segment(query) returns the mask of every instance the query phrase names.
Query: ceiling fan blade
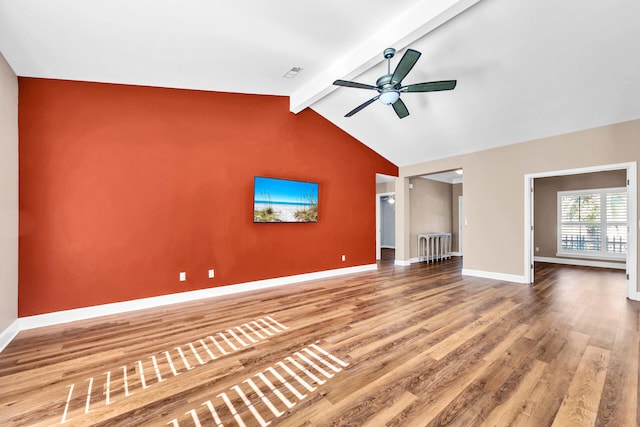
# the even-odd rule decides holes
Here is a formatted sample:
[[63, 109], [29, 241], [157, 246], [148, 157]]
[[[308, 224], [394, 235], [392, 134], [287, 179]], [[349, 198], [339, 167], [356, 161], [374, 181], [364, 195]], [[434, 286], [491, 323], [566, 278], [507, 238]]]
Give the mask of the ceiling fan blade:
[[423, 83], [413, 84], [400, 88], [400, 92], [425, 92], [438, 91], [451, 90], [456, 87], [457, 81], [455, 80], [450, 80], [446, 81], [439, 81]]
[[337, 80], [332, 83], [335, 85], [346, 87], [358, 88], [363, 89], [369, 89], [375, 90], [379, 89], [375, 86], [360, 83], [356, 82], [341, 80]]
[[372, 98], [360, 105], [355, 108], [351, 111], [346, 114], [345, 117], [349, 117], [353, 116], [353, 115], [366, 107], [377, 100], [379, 97], [379, 95]]
[[399, 99], [393, 104], [392, 105], [395, 111], [399, 118], [403, 118], [409, 115], [409, 111], [404, 103], [401, 99]]
[[421, 53], [412, 49], [407, 49], [407, 50], [398, 64], [393, 74], [391, 81], [395, 84], [399, 84], [406, 76], [411, 70], [421, 55]]

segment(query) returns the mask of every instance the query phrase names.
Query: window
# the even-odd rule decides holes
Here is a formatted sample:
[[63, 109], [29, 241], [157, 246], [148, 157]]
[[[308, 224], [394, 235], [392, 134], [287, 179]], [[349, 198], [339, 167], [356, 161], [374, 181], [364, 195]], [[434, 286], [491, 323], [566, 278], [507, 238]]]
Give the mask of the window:
[[627, 248], [627, 195], [626, 188], [609, 188], [605, 189], [576, 191], [564, 191], [558, 192], [558, 236], [557, 249], [558, 255], [588, 257], [625, 259]]

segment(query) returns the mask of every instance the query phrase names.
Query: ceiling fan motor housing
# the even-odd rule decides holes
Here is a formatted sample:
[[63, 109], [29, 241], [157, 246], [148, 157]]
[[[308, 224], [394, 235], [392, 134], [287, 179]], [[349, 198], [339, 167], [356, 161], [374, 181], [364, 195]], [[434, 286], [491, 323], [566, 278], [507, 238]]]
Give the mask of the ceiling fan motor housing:
[[386, 74], [377, 79], [376, 84], [380, 91], [381, 90], [393, 88], [395, 86], [392, 82], [392, 79], [393, 75], [391, 74]]

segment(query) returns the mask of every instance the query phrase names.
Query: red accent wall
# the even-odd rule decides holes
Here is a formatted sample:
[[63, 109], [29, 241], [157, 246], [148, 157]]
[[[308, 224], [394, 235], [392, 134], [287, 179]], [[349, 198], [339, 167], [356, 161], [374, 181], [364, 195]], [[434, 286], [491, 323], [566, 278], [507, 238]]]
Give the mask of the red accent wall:
[[[250, 281], [373, 263], [375, 259], [375, 172], [396, 175], [398, 168], [308, 108], [296, 116], [288, 111], [288, 97], [234, 94], [29, 78], [19, 78], [19, 317]], [[319, 182], [319, 222], [310, 224], [253, 224], [253, 179], [255, 175]], [[187, 271], [187, 282], [178, 282], [179, 271]], [[214, 280], [206, 276], [210, 267], [217, 271]]]

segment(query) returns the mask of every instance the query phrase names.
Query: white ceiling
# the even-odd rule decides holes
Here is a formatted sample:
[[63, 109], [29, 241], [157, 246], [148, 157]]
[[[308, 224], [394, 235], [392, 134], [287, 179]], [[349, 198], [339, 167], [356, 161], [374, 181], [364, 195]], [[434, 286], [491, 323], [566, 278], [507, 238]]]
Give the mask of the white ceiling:
[[[293, 113], [309, 107], [399, 166], [628, 120], [640, 118], [640, 0], [452, 0], [342, 1], [304, 2], [289, 0], [272, 1], [156, 0], [0, 0], [0, 50], [18, 76], [25, 76], [289, 96]], [[373, 84], [386, 70], [381, 51], [390, 45], [400, 50], [391, 64], [394, 68], [407, 46], [422, 52], [422, 56], [403, 84], [456, 78], [459, 84], [454, 91], [402, 94], [411, 115], [399, 120], [390, 106], [376, 102], [350, 118], [342, 116], [377, 93], [371, 91], [331, 86], [336, 78]], [[303, 68], [296, 78], [285, 80], [282, 76], [294, 65]]]

